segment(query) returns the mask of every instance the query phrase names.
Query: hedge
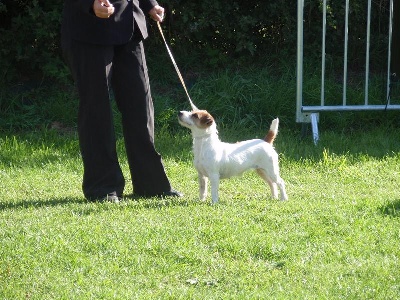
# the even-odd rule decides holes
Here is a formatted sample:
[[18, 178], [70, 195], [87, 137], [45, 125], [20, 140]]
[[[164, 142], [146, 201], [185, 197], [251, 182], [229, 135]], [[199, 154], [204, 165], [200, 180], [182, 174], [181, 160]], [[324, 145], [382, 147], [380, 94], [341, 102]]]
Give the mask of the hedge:
[[[180, 48], [184, 47], [187, 52], [195, 53], [211, 66], [233, 60], [261, 56], [287, 56], [295, 54], [297, 31], [297, 2], [276, 0], [264, 1], [255, 0], [239, 1], [205, 0], [200, 1], [178, 0], [159, 1], [166, 9], [166, 20], [163, 25], [171, 45], [179, 43]], [[63, 0], [9, 0], [0, 2], [0, 42], [2, 46], [0, 52], [0, 82], [6, 83], [34, 78], [49, 78], [57, 80], [65, 80], [68, 73], [61, 58], [60, 49], [60, 19]], [[349, 42], [352, 46], [349, 61], [357, 64], [365, 46], [366, 16], [366, 0], [353, 0], [350, 5], [351, 33]], [[304, 17], [306, 49], [311, 55], [317, 57], [321, 36], [321, 0], [305, 1]], [[378, 3], [373, 1], [371, 34], [373, 43], [371, 52], [380, 58], [387, 47], [387, 20], [389, 1], [383, 0]], [[343, 37], [344, 9], [345, 1], [328, 1], [328, 27], [330, 55], [340, 55], [342, 51]], [[150, 38], [147, 44], [160, 43], [160, 39]], [[154, 34], [155, 26], [151, 23], [150, 27]], [[377, 66], [382, 63], [377, 60]]]

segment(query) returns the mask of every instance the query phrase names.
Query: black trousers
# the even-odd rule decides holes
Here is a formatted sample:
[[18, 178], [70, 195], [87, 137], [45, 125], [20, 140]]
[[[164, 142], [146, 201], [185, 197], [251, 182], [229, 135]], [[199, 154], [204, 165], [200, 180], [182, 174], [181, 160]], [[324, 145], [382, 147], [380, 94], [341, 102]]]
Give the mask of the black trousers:
[[72, 40], [63, 39], [62, 44], [64, 56], [69, 66], [77, 87], [79, 98], [78, 127], [79, 142], [84, 168], [83, 183], [82, 187], [85, 198], [94, 199], [115, 191], [119, 196], [123, 193], [125, 182], [118, 160], [116, 148], [116, 142], [110, 96], [110, 89], [114, 91], [115, 100], [122, 117], [123, 133], [134, 193], [140, 196], [153, 196], [172, 190], [165, 172], [161, 157], [157, 152], [154, 146], [154, 111], [142, 40], [134, 38], [126, 44], [110, 46], [88, 44]]

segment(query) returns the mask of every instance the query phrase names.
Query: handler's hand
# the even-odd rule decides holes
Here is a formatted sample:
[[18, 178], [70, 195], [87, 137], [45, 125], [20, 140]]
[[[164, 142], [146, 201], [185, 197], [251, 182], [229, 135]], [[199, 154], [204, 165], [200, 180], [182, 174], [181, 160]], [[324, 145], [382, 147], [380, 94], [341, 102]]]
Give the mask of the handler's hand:
[[93, 10], [96, 16], [100, 18], [109, 18], [114, 12], [114, 8], [112, 4], [107, 0], [94, 0], [93, 5]]
[[158, 5], [155, 5], [149, 12], [149, 14], [152, 19], [157, 22], [162, 22], [164, 17], [164, 8]]

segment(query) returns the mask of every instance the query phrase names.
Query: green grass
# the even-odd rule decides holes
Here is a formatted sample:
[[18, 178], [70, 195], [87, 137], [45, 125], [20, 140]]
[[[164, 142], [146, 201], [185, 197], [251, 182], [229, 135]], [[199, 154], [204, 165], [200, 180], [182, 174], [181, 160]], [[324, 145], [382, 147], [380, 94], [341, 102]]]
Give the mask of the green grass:
[[[198, 70], [196, 64], [181, 69], [192, 99], [199, 108], [207, 110], [215, 116], [221, 129], [242, 128], [254, 128], [258, 130], [264, 130], [269, 122], [277, 116], [289, 129], [297, 126], [295, 121], [296, 101], [296, 62], [290, 59], [275, 60], [270, 57], [264, 60], [242, 65], [231, 64], [221, 69], [208, 69], [204, 66]], [[44, 81], [43, 83], [28, 82], [0, 88], [0, 131], [32, 130], [52, 127], [55, 121], [69, 128], [76, 128], [78, 101], [73, 84], [63, 84]], [[150, 57], [149, 68], [155, 111], [156, 129], [176, 132], [180, 127], [176, 120], [177, 111], [191, 109], [187, 97], [170, 60], [164, 53], [162, 61], [158, 56]], [[320, 129], [325, 130], [337, 127], [339, 132], [343, 130], [363, 130], [374, 125], [397, 129], [400, 125], [397, 111], [368, 111], [366, 112], [333, 112], [320, 114]], [[305, 105], [318, 105], [320, 101], [320, 77], [317, 64], [305, 67], [303, 94]], [[386, 86], [383, 73], [378, 71], [370, 76], [369, 98], [371, 104], [386, 104]], [[342, 86], [339, 74], [329, 71], [325, 82], [326, 94], [326, 105], [336, 105], [342, 102]], [[348, 104], [364, 104], [363, 74], [359, 72], [349, 76], [348, 95]], [[393, 83], [391, 91], [391, 104], [400, 104], [400, 84]], [[115, 111], [117, 105], [113, 102]], [[117, 133], [122, 131], [117, 127]]]
[[[163, 157], [166, 169], [173, 186], [186, 195], [180, 199], [132, 199], [128, 167], [121, 138], [120, 115], [115, 114], [120, 162], [127, 181], [125, 201], [118, 205], [85, 202], [81, 190], [82, 165], [75, 131], [77, 100], [71, 86], [14, 89], [0, 91], [0, 281], [0, 299], [338, 299], [396, 299], [400, 293], [400, 137], [398, 112], [328, 113], [320, 115], [320, 143], [315, 147], [310, 136], [300, 140], [300, 125], [295, 123], [295, 69], [290, 64], [259, 63], [246, 67], [227, 67], [228, 71], [185, 72], [192, 99], [199, 108], [209, 110], [216, 118], [222, 140], [231, 142], [263, 136], [272, 118], [278, 116], [281, 121], [276, 147], [280, 155], [281, 173], [286, 182], [289, 201], [283, 202], [269, 199], [269, 189], [253, 171], [241, 177], [222, 181], [220, 187], [220, 202], [217, 206], [198, 201], [197, 175], [192, 163], [191, 138], [187, 130], [177, 124], [176, 112], [190, 107], [171, 64], [169, 69], [160, 64], [150, 67], [156, 116], [157, 148]], [[307, 102], [319, 98], [319, 78], [306, 75], [305, 94]], [[340, 90], [336, 81], [327, 81], [328, 98], [337, 98]], [[375, 86], [370, 89], [376, 99], [382, 99], [380, 83], [371, 80]], [[348, 87], [352, 98], [362, 97], [359, 86], [355, 84]], [[49, 130], [56, 120], [61, 131]], [[393, 92], [393, 100], [398, 101], [399, 87]]]
[[[315, 147], [310, 139], [302, 140], [283, 123], [276, 144], [280, 157], [281, 173], [286, 182], [289, 202], [270, 200], [268, 187], [252, 172], [221, 182], [219, 205], [198, 202], [198, 188], [196, 172], [192, 165], [191, 138], [185, 129], [172, 133], [164, 129], [157, 134], [157, 149], [162, 153], [167, 171], [174, 187], [186, 194], [182, 199], [133, 199], [127, 196], [122, 204], [89, 203], [84, 200], [80, 189], [82, 169], [76, 135], [44, 130], [25, 133], [1, 133], [0, 141], [0, 299], [336, 299], [398, 299], [400, 291], [400, 134], [398, 130], [384, 132], [380, 129], [364, 132], [321, 132], [321, 142]], [[263, 136], [263, 132], [221, 130], [222, 139], [232, 142], [254, 136]], [[129, 173], [122, 140], [118, 140], [121, 166], [128, 180]], [[131, 193], [132, 187], [127, 183], [126, 194]]]

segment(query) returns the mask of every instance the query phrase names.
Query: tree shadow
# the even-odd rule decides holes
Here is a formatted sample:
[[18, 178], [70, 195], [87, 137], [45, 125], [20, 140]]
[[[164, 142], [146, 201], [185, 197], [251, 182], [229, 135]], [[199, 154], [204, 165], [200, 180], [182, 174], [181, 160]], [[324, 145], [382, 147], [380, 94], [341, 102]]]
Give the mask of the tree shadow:
[[395, 217], [400, 217], [400, 199], [395, 199], [397, 200], [392, 201], [381, 207], [380, 206], [380, 211], [385, 215]]
[[360, 130], [352, 129], [337, 131], [333, 129], [329, 130], [323, 130], [320, 134], [320, 139], [317, 145], [314, 145], [311, 134], [304, 136], [299, 136], [296, 131], [282, 129], [275, 143], [279, 153], [284, 153], [287, 158], [295, 160], [310, 159], [313, 161], [320, 161], [323, 157], [324, 151], [338, 155], [350, 156], [356, 160], [360, 157], [370, 157], [379, 159], [397, 156], [400, 150], [400, 131], [382, 127], [364, 131]]

